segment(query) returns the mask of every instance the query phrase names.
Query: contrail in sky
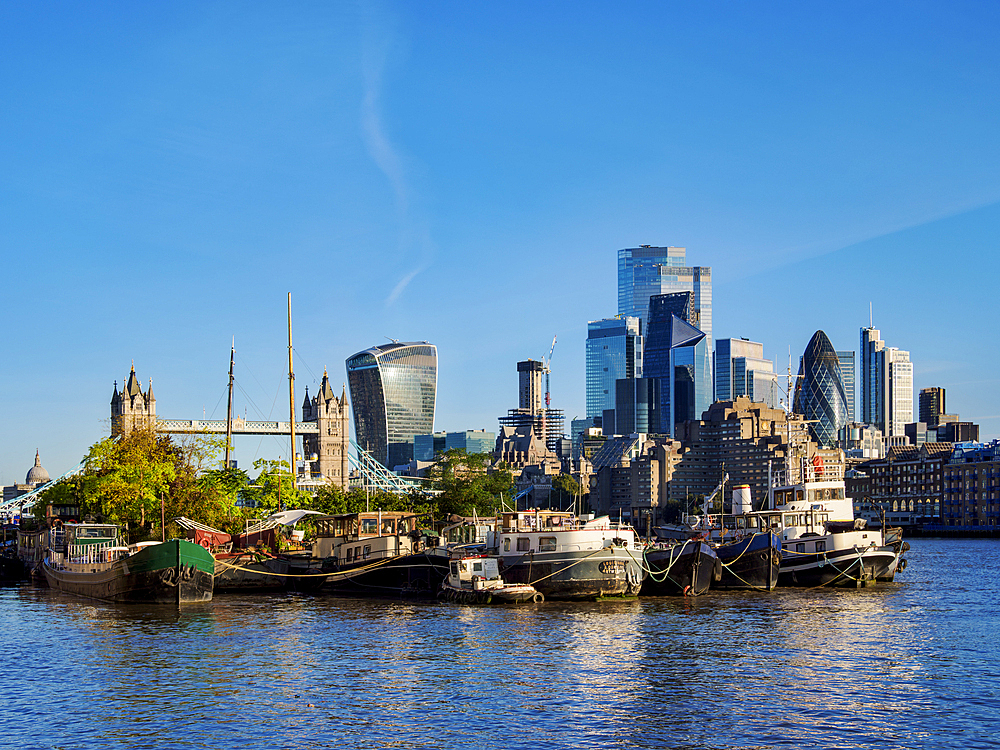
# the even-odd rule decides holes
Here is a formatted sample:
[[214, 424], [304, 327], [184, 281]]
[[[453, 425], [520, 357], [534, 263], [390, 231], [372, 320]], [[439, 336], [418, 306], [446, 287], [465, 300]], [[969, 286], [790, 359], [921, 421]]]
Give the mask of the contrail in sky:
[[[379, 108], [383, 72], [386, 65], [391, 39], [381, 26], [379, 9], [366, 5], [363, 23], [363, 34], [362, 69], [364, 85], [364, 94], [361, 107], [361, 123], [363, 136], [370, 155], [388, 180], [394, 192], [400, 228], [400, 249], [405, 252], [414, 242], [414, 236], [417, 232], [411, 216], [409, 190], [402, 159], [385, 132]], [[385, 300], [387, 306], [392, 305], [415, 277], [429, 266], [429, 259], [425, 258], [396, 284]], [[419, 244], [424, 245], [424, 256], [430, 243], [425, 235]]]

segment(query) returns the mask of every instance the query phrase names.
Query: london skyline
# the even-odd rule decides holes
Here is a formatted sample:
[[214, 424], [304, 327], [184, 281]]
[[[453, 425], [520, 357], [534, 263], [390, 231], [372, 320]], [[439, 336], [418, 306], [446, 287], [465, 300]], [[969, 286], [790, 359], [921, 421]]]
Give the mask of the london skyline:
[[[0, 8], [7, 116], [0, 119], [2, 182], [5, 354], [0, 360], [0, 484], [22, 481], [37, 448], [52, 477], [72, 468], [108, 429], [109, 400], [133, 362], [144, 385], [152, 378], [161, 417], [219, 417], [231, 339], [237, 337], [237, 412], [277, 420], [287, 412], [285, 293], [292, 291], [298, 399], [328, 368], [336, 390], [348, 355], [391, 339], [433, 342], [440, 355], [436, 430], [497, 429], [497, 418], [517, 403], [516, 361], [546, 357], [553, 334], [552, 403], [570, 418], [585, 416], [585, 344], [588, 322], [616, 315], [615, 254], [643, 244], [686, 247], [688, 263], [713, 269], [713, 339], [745, 337], [761, 344], [780, 375], [801, 356], [815, 330], [825, 330], [837, 350], [859, 350], [859, 331], [872, 321], [888, 345], [911, 352], [915, 388], [945, 387], [950, 411], [981, 425], [983, 440], [1000, 436], [998, 357], [988, 323], [997, 309], [988, 281], [996, 275], [1000, 212], [996, 37], [1000, 19], [993, 5], [850, 4], [830, 10], [787, 5], [607, 8], [596, 4], [481, 8], [381, 4], [283, 9], [260, 4], [179, 4], [161, 8], [67, 6], [44, 16], [28, 4]], [[242, 467], [288, 447], [243, 439], [235, 453]]]

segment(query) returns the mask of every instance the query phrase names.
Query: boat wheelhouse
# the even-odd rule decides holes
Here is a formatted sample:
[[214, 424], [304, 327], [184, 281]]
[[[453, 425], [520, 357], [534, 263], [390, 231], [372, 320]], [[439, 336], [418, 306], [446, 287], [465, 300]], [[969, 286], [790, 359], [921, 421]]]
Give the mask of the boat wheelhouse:
[[644, 546], [631, 526], [613, 522], [606, 515], [592, 520], [583, 519], [568, 512], [544, 510], [503, 512], [487, 546], [501, 559], [501, 573], [508, 582], [532, 585], [550, 599], [581, 599], [638, 594], [644, 576], [643, 555]]
[[769, 492], [769, 505], [773, 510], [752, 514], [764, 519], [779, 534], [782, 544], [782, 560], [778, 585], [860, 587], [876, 581], [893, 581], [896, 570], [905, 567], [900, 558], [906, 548], [897, 533], [887, 534], [887, 529], [869, 529], [864, 519], [855, 519], [851, 499], [847, 497], [841, 467], [837, 465], [824, 465], [822, 461], [808, 462], [803, 459], [797, 467], [773, 475]]

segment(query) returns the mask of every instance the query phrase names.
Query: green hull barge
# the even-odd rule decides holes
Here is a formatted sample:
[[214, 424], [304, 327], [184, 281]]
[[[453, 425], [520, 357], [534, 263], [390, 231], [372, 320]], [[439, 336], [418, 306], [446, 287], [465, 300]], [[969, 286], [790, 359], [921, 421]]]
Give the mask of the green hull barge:
[[189, 604], [212, 601], [215, 560], [211, 554], [201, 546], [185, 540], [175, 539], [164, 542], [142, 542], [129, 546], [120, 546], [118, 528], [110, 525], [90, 524], [67, 524], [62, 532], [50, 535], [50, 547], [42, 567], [49, 587], [63, 592], [97, 600], [118, 603]]

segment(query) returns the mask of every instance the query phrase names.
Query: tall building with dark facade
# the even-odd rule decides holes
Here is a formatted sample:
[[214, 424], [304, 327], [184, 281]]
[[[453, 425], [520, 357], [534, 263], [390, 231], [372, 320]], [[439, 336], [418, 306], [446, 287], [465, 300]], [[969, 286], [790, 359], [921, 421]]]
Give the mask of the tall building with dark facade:
[[642, 377], [643, 338], [638, 317], [620, 316], [613, 318], [588, 322], [588, 337], [586, 343], [586, 413], [589, 418], [602, 416], [604, 409], [615, 409], [615, 384], [617, 380]]
[[939, 416], [947, 414], [945, 393], [945, 389], [939, 387], [921, 388], [918, 398], [918, 406], [919, 422], [925, 423], [929, 427], [937, 427], [939, 422]]
[[711, 396], [704, 391], [705, 382], [711, 383], [711, 373], [704, 370], [707, 361], [700, 356], [698, 346], [704, 343], [705, 336], [698, 326], [699, 320], [694, 304], [694, 295], [690, 291], [652, 296], [650, 300], [644, 359], [644, 376], [659, 380], [659, 395], [660, 401], [658, 433], [672, 435], [677, 424], [699, 418], [710, 404]]
[[630, 435], [636, 433], [655, 433], [659, 431], [660, 422], [659, 413], [660, 404], [659, 393], [660, 381], [654, 378], [627, 378], [616, 381], [615, 424], [613, 431], [606, 429], [605, 434]]
[[861, 329], [861, 421], [879, 428], [886, 438], [905, 435], [905, 425], [913, 421], [913, 366], [909, 359], [909, 352], [892, 347], [886, 347], [878, 329], [869, 327]]
[[[712, 355], [713, 347], [712, 278], [711, 268], [706, 266], [688, 266], [686, 256], [686, 249], [682, 247], [653, 247], [649, 245], [618, 250], [618, 315], [640, 318], [643, 333], [649, 339], [650, 307], [653, 296], [690, 291], [692, 298], [690, 318], [682, 318], [705, 334], [704, 338], [683, 356], [692, 362], [691, 372], [695, 402], [694, 409], [698, 417], [713, 401]], [[649, 377], [643, 361], [643, 377]]]
[[348, 358], [346, 363], [348, 380], [354, 415], [355, 432], [358, 444], [389, 469], [413, 460], [414, 435], [433, 433], [437, 378], [437, 348], [428, 342], [392, 343], [368, 348]]
[[801, 361], [799, 375], [795, 390], [794, 411], [804, 416], [809, 423], [811, 435], [821, 447], [827, 448], [835, 446], [842, 430], [849, 422], [846, 396], [839, 364], [840, 360], [829, 339], [823, 331], [817, 331], [808, 344]]

